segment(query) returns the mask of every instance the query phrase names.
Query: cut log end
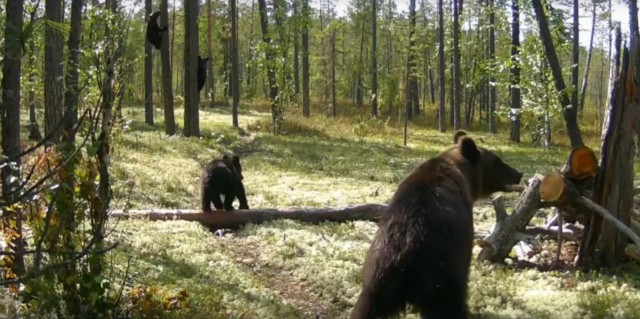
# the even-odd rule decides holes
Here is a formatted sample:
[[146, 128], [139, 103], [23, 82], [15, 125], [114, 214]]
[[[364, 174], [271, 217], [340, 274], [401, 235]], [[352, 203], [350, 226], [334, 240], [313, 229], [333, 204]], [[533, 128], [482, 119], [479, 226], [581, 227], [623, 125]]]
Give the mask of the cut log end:
[[573, 149], [570, 154], [568, 163], [569, 167], [569, 174], [571, 178], [575, 178], [580, 179], [584, 178], [593, 177], [597, 174], [599, 168], [597, 158], [595, 154], [589, 147], [585, 146], [581, 146]]
[[551, 174], [544, 177], [541, 182], [539, 191], [540, 193], [540, 198], [545, 201], [551, 202], [556, 201], [561, 197], [564, 191], [565, 187], [564, 181], [563, 177], [557, 174]]

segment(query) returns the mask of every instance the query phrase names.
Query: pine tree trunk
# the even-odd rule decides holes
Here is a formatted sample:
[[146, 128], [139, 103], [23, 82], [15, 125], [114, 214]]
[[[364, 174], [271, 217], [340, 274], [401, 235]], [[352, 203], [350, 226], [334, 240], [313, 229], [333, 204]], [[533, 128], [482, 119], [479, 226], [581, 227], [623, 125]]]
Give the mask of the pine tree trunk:
[[199, 96], [197, 86], [198, 44], [198, 3], [190, 1], [185, 1], [184, 6], [185, 14], [184, 18], [185, 22], [184, 27], [185, 28], [184, 47], [184, 87], [185, 97], [184, 124], [183, 133], [185, 137], [196, 136], [200, 136], [199, 123]]
[[299, 30], [300, 20], [298, 12], [299, 0], [293, 0], [293, 9], [294, 29], [293, 35], [294, 41], [294, 94], [297, 96], [300, 90], [299, 69], [299, 36], [300, 38]]
[[454, 113], [453, 116], [453, 124], [454, 130], [460, 129], [461, 125], [460, 106], [461, 108], [461, 92], [462, 94], [461, 84], [462, 78], [460, 65], [461, 61], [459, 43], [460, 38], [459, 7], [460, 0], [453, 0], [453, 74], [452, 78], [453, 92], [452, 100]]
[[511, 85], [510, 89], [511, 97], [511, 106], [512, 110], [511, 115], [511, 125], [510, 140], [519, 143], [520, 141], [520, 128], [521, 124], [520, 119], [521, 99], [520, 82], [520, 26], [519, 22], [520, 14], [518, 0], [512, 0], [512, 32], [511, 55]]
[[[493, 66], [490, 72], [489, 85], [489, 106], [487, 117], [488, 115], [488, 128], [490, 133], [497, 133], [496, 120], [496, 101], [497, 97], [496, 90], [496, 85], [495, 72]], [[496, 65], [495, 54], [495, 8], [493, 0], [489, 0], [487, 3], [489, 7], [489, 34], [488, 53], [490, 62], [492, 66]]]
[[231, 74], [233, 81], [232, 87], [233, 89], [233, 96], [232, 100], [233, 102], [232, 106], [233, 110], [233, 126], [238, 128], [238, 111], [240, 95], [239, 67], [238, 54], [238, 41], [237, 18], [237, 0], [230, 0], [230, 8], [231, 30], [231, 50], [232, 70]]
[[215, 105], [215, 84], [214, 63], [212, 43], [213, 31], [213, 17], [211, 0], [207, 0], [206, 4], [207, 6], [207, 54], [210, 58], [209, 62], [207, 65], [207, 86], [209, 101], [209, 106], [213, 108]]
[[377, 66], [377, 27], [376, 25], [377, 17], [376, 0], [371, 0], [372, 8], [372, 48], [371, 59], [372, 57], [371, 66], [371, 77], [372, 75], [371, 84], [372, 95], [371, 106], [371, 115], [376, 118], [378, 114], [378, 89]]
[[310, 10], [308, 0], [302, 0], [302, 66], [302, 70], [303, 102], [303, 116], [307, 117], [310, 116], [310, 76], [309, 53], [309, 29]]
[[[153, 48], [151, 44], [147, 41], [145, 41], [145, 50], [144, 73], [144, 97], [145, 103], [145, 123], [149, 125], [154, 125], [153, 89]], [[145, 17], [147, 18], [151, 15], [152, 11], [152, 0], [145, 0]]]
[[[45, 136], [51, 136], [50, 142], [58, 143], [61, 133], [61, 123], [63, 115], [63, 46], [64, 42], [62, 33], [58, 28], [47, 23], [45, 26], [45, 52], [44, 79], [45, 89], [44, 93], [45, 107]], [[45, 3], [45, 15], [46, 19], [52, 22], [62, 23], [63, 17], [62, 4], [61, 0], [47, 0]], [[11, 34], [16, 31], [12, 31]]]
[[439, 86], [439, 132], [446, 132], [446, 91], [445, 68], [446, 70], [444, 51], [444, 21], [443, 0], [438, 0], [438, 14], [439, 44], [438, 48]]
[[[269, 35], [268, 26], [268, 21], [266, 4], [266, 0], [258, 0], [263, 41], [267, 48], [266, 57], [268, 68], [268, 75], [269, 93], [271, 102], [272, 114], [272, 123], [274, 127], [274, 133], [279, 134], [281, 122], [281, 111], [279, 107], [277, 99], [278, 95], [278, 88], [275, 70], [274, 71], [275, 55], [271, 43], [271, 39]], [[303, 57], [303, 74], [304, 72], [304, 66], [305, 62]], [[303, 51], [304, 49], [304, 34], [303, 32]], [[303, 76], [303, 87], [304, 85], [304, 74]], [[306, 9], [306, 0], [304, 0]], [[306, 90], [308, 93], [308, 84]], [[305, 91], [304, 86], [302, 91]]]
[[336, 117], [337, 98], [336, 93], [336, 59], [335, 40], [336, 32], [334, 28], [331, 33], [331, 79], [332, 101], [332, 117]]
[[[163, 33], [161, 45], [162, 92], [164, 108], [164, 117], [165, 133], [168, 135], [176, 135], [176, 126], [174, 113], [172, 77], [172, 68], [170, 47], [169, 38], [169, 33], [173, 34], [174, 28]], [[160, 8], [161, 14], [161, 21], [166, 27], [168, 20], [168, 0], [161, 0]], [[173, 26], [175, 27], [175, 16], [172, 22], [174, 22]]]

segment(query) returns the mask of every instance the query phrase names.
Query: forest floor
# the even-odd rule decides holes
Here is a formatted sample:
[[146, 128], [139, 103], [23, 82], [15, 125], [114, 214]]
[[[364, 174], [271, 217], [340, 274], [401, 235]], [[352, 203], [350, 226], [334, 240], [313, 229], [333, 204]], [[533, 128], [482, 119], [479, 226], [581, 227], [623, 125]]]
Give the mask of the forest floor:
[[[202, 165], [215, 157], [234, 152], [241, 156], [245, 186], [250, 208], [328, 207], [387, 202], [398, 184], [415, 166], [452, 143], [451, 132], [443, 133], [413, 125], [409, 126], [408, 147], [402, 146], [402, 128], [398, 122], [370, 119], [366, 115], [332, 118], [318, 115], [307, 118], [287, 113], [282, 135], [271, 135], [270, 114], [257, 111], [240, 110], [240, 130], [231, 128], [231, 109], [200, 109], [202, 138], [166, 137], [161, 123], [151, 126], [143, 124], [143, 108], [128, 108], [123, 111], [129, 125], [116, 137], [112, 167], [116, 207], [197, 209], [199, 204], [199, 178]], [[156, 307], [130, 306], [147, 315], [157, 312], [168, 318], [347, 318], [360, 290], [362, 261], [376, 230], [375, 223], [361, 221], [312, 225], [284, 220], [248, 226], [238, 231], [217, 235], [196, 223], [180, 221], [154, 222], [139, 220], [111, 220], [109, 241], [121, 243], [111, 256], [114, 280], [122, 280], [124, 272], [128, 274], [125, 290], [128, 297], [134, 287], [151, 288], [146, 292]], [[640, 266], [630, 264], [604, 272], [584, 273], [571, 268], [542, 272], [536, 269], [486, 264], [473, 260], [469, 285], [469, 305], [474, 318], [640, 318]], [[539, 147], [509, 143], [505, 136], [472, 132], [479, 144], [495, 151], [508, 163], [525, 173], [524, 179], [560, 166], [568, 155], [569, 147], [561, 146], [545, 150]], [[494, 222], [494, 213], [489, 201], [483, 200], [474, 207], [476, 230], [488, 230]], [[187, 292], [188, 306], [165, 312], [159, 308], [176, 300], [180, 290]], [[505, 194], [508, 210], [514, 205], [517, 194]], [[549, 212], [540, 211], [533, 222], [543, 223]], [[183, 117], [181, 108], [175, 112], [179, 126]], [[418, 318], [410, 309], [405, 318]], [[566, 257], [571, 257], [570, 243]]]

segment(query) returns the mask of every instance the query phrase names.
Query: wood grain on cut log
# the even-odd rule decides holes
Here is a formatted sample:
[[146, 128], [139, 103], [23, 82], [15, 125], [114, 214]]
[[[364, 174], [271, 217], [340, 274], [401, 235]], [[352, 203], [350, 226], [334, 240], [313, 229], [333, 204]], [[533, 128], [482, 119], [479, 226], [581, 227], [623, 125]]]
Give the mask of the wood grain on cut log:
[[572, 180], [579, 179], [594, 178], [599, 169], [598, 160], [592, 149], [586, 146], [581, 146], [579, 147], [573, 148], [570, 154], [566, 165], [561, 170], [563, 176], [567, 177]]
[[225, 211], [217, 211], [204, 213], [198, 210], [139, 210], [115, 211], [110, 214], [110, 217], [124, 219], [134, 218], [147, 219], [154, 221], [174, 220], [197, 221], [204, 225], [213, 229], [236, 229], [248, 223], [258, 224], [268, 221], [279, 219], [292, 219], [314, 224], [327, 221], [336, 222], [342, 222], [356, 220], [376, 221], [386, 209], [387, 205], [375, 204], [362, 205], [340, 208], [296, 209], [260, 209]]

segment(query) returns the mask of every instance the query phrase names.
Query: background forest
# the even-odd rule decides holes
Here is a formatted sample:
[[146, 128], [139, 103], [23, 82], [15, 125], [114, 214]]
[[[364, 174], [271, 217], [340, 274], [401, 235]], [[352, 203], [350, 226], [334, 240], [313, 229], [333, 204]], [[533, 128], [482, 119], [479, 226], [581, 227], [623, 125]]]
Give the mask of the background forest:
[[[455, 0], [270, 0], [155, 0], [0, 0], [0, 49], [2, 53], [2, 159], [2, 241], [0, 317], [17, 318], [346, 318], [360, 292], [362, 263], [378, 225], [371, 220], [313, 223], [296, 220], [278, 220], [246, 225], [234, 231], [213, 230], [200, 223], [129, 218], [133, 210], [188, 213], [200, 207], [200, 175], [204, 164], [225, 154], [240, 154], [250, 209], [343, 207], [349, 205], [388, 203], [397, 186], [413, 168], [451, 144], [454, 129], [464, 129], [524, 174], [525, 181], [563, 166], [572, 148], [583, 146], [626, 160], [612, 193], [633, 199], [634, 145], [631, 125], [638, 113], [627, 113], [628, 122], [617, 131], [628, 138], [614, 147], [603, 142], [614, 126], [608, 122], [617, 88], [638, 59], [636, 37], [628, 35], [638, 27], [636, 1], [598, 0], [469, 1]], [[614, 229], [604, 233], [602, 241], [616, 247], [585, 267], [574, 265], [581, 243], [582, 226], [570, 227], [525, 243], [523, 239], [501, 262], [473, 261], [469, 285], [469, 306], [474, 318], [640, 318], [640, 269], [621, 244], [627, 240]], [[491, 200], [482, 200], [473, 207], [477, 239], [495, 230], [496, 214]], [[637, 203], [612, 196], [607, 206], [624, 223], [637, 230]], [[157, 49], [146, 40], [150, 15], [159, 10], [158, 26], [167, 28]], [[549, 224], [556, 211], [548, 205], [531, 215], [531, 224]], [[504, 206], [514, 213], [520, 194], [504, 193]], [[625, 94], [636, 94], [633, 80]], [[420, 317], [409, 307], [406, 318]]]

